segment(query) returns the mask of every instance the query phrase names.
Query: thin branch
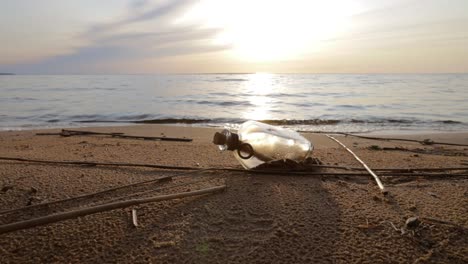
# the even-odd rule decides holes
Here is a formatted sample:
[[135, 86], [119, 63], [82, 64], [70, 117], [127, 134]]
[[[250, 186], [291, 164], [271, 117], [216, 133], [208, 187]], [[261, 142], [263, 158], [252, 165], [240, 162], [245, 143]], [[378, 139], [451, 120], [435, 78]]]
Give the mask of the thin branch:
[[224, 185], [193, 191], [166, 195], [156, 196], [148, 198], [128, 200], [100, 205], [81, 209], [74, 210], [67, 212], [59, 213], [37, 218], [3, 225], [0, 226], [0, 234], [2, 234], [15, 231], [34, 227], [53, 223], [65, 220], [106, 211], [133, 206], [146, 203], [156, 202], [187, 197], [211, 193], [218, 192], [223, 190], [227, 187]]
[[459, 228], [462, 229], [468, 230], [468, 228], [462, 225], [448, 221], [435, 218], [431, 217], [422, 217], [422, 219], [438, 223], [449, 225], [451, 225]]
[[[14, 161], [38, 163], [51, 164], [74, 165], [99, 166], [112, 166], [135, 167], [144, 167], [165, 169], [184, 170], [199, 170], [204, 168], [197, 167], [177, 166], [172, 166], [153, 164], [131, 163], [116, 163], [102, 162], [80, 161], [55, 161], [31, 159], [11, 157], [0, 157], [0, 160]], [[444, 168], [378, 168], [373, 171], [386, 171], [401, 172], [424, 171], [443, 171], [464, 170], [468, 170], [468, 167], [446, 167]], [[264, 170], [260, 171], [255, 169], [247, 171], [243, 169], [227, 168], [205, 168], [203, 169], [212, 170], [232, 171], [239, 172], [260, 172], [273, 173], [286, 172], [283, 170], [270, 170], [268, 171]], [[367, 169], [363, 168], [342, 166], [316, 165], [307, 165], [311, 168], [325, 169], [329, 168], [332, 169], [353, 170], [362, 171]]]
[[181, 138], [163, 137], [158, 137], [140, 136], [122, 135], [112, 135], [112, 137], [120, 138], [133, 139], [153, 140], [168, 141], [190, 142], [194, 140], [187, 138]]
[[70, 130], [62, 129], [62, 131], [60, 132], [56, 132], [38, 133], [34, 134], [39, 136], [56, 135], [64, 136], [81, 135], [111, 135], [109, 136], [116, 135], [120, 135], [124, 133], [118, 132], [110, 133], [96, 132], [92, 131], [76, 130]]
[[131, 197], [146, 195], [146, 194], [155, 192], [167, 189], [171, 189], [183, 186], [185, 186], [202, 182], [206, 182], [207, 180], [205, 179], [201, 179], [203, 180], [200, 180], [185, 182], [180, 183], [171, 185], [169, 186], [161, 187], [140, 192], [130, 194], [122, 197], [119, 197], [116, 199], [110, 201], [117, 201], [125, 198], [126, 199], [127, 199]]
[[150, 164], [128, 163], [121, 163], [101, 162], [79, 161], [54, 161], [42, 160], [30, 159], [20, 158], [4, 157], [0, 157], [0, 160], [20, 161], [25, 162], [41, 163], [48, 164], [46, 163], [55, 164], [77, 165], [98, 166], [113, 166], [136, 167], [146, 167], [164, 169], [188, 170], [198, 170], [201, 168], [194, 167], [174, 166], [158, 165]]
[[[135, 186], [144, 185], [156, 182], [157, 183], [171, 181], [173, 177], [178, 177], [198, 172], [205, 171], [201, 170], [199, 171], [194, 171], [182, 173], [174, 174], [175, 175], [166, 176], [150, 180], [129, 184], [92, 193], [82, 195], [54, 201], [43, 203], [33, 205], [24, 207], [0, 211], [0, 215], [14, 212], [18, 211], [31, 209], [39, 207], [42, 207], [58, 203], [61, 203], [73, 200], [88, 198], [107, 193]], [[170, 187], [177, 187], [177, 185]], [[159, 188], [160, 190], [164, 188]], [[154, 191], [156, 190], [151, 190]]]
[[[87, 161], [53, 161], [6, 157], [0, 157], [0, 160], [27, 162], [50, 164], [73, 165], [102, 166], [144, 167], [164, 169], [180, 170], [207, 171], [227, 171], [254, 174], [272, 174], [291, 175], [314, 176], [369, 176], [366, 173], [338, 172], [293, 171], [289, 170], [265, 170], [253, 169], [249, 170], [230, 168], [218, 168], [214, 167], [210, 168], [190, 167], [180, 166], [171, 166], [152, 164], [128, 163], [89, 162]], [[400, 171], [410, 171], [425, 170], [429, 171], [452, 170], [467, 170], [468, 168], [448, 168], [444, 169], [438, 168], [413, 168], [411, 169], [377, 169], [383, 171], [388, 171], [390, 172], [380, 174], [387, 176], [463, 176], [467, 176], [464, 174], [442, 174], [420, 173], [396, 173]], [[328, 166], [318, 165], [314, 165], [310, 168], [328, 168]], [[349, 167], [330, 166], [333, 168], [349, 170]]]
[[82, 130], [72, 130], [62, 129], [62, 133], [66, 133], [76, 135], [111, 135], [121, 135], [125, 133], [119, 132], [113, 132], [109, 133], [101, 132], [88, 131]]
[[342, 143], [338, 140], [331, 136], [327, 134], [326, 135], [327, 137], [333, 140], [343, 147], [344, 148], [351, 154], [353, 155], [355, 159], [363, 165], [369, 173], [370, 174], [373, 176], [378, 186], [381, 190], [384, 195], [388, 193], [382, 183], [378, 177], [362, 160], [352, 151]]
[[40, 136], [53, 135], [58, 135], [66, 137], [80, 135], [78, 136], [95, 135], [106, 135], [108, 136], [129, 139], [137, 139], [150, 140], [167, 141], [190, 142], [194, 140], [187, 138], [162, 137], [158, 137], [140, 136], [124, 135], [126, 134], [118, 132], [114, 133], [107, 133], [90, 131], [78, 130], [70, 130], [62, 129], [62, 131], [58, 133], [37, 133], [35, 134]]
[[137, 213], [136, 209], [132, 209], [132, 222], [134, 227], [138, 227], [137, 214]]
[[365, 139], [376, 140], [393, 141], [397, 141], [414, 142], [419, 143], [423, 145], [439, 145], [460, 146], [468, 146], [468, 144], [447, 143], [445, 142], [436, 142], [429, 140], [415, 140], [409, 139], [395, 138], [377, 137], [363, 136], [349, 133], [341, 132], [335, 132], [329, 131], [331, 132], [317, 131], [302, 131], [301, 129], [300, 133], [315, 133], [332, 134], [336, 134], [355, 137]]

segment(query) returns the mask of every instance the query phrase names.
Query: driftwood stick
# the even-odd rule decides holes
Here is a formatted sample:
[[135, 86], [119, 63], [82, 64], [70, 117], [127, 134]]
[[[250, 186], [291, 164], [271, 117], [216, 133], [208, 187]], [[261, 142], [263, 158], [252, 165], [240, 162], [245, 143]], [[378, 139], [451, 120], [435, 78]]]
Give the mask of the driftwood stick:
[[[89, 162], [87, 161], [56, 161], [42, 160], [8, 157], [0, 157], [0, 160], [27, 162], [50, 164], [73, 165], [110, 166], [135, 167], [143, 167], [178, 170], [209, 171], [227, 171], [254, 174], [275, 174], [290, 175], [321, 176], [365, 176], [369, 174], [346, 172], [319, 172], [301, 171], [279, 170], [256, 170], [254, 169], [250, 170], [230, 168], [207, 168], [193, 167], [171, 166], [152, 164], [126, 163]], [[394, 168], [386, 169], [384, 168], [375, 170], [377, 171], [389, 171], [388, 173], [384, 173], [381, 175], [390, 176], [467, 176], [464, 174], [450, 174], [418, 173], [400, 173], [403, 171], [409, 172], [414, 171], [437, 171], [460, 170], [468, 170], [468, 167], [464, 167], [460, 168], [418, 168], [404, 169]], [[365, 170], [365, 168], [355, 168], [335, 166], [314, 165], [310, 168], [331, 168], [349, 170]]]
[[181, 138], [163, 137], [140, 136], [122, 135], [112, 135], [112, 137], [122, 138], [133, 139], [153, 140], [166, 141], [175, 141], [186, 142], [190, 142], [194, 140], [187, 138]]
[[[1, 210], [0, 215], [20, 211], [28, 211], [35, 208], [40, 207], [48, 206], [54, 204], [66, 202], [81, 199], [93, 197], [97, 195], [125, 188], [132, 187], [139, 185], [147, 184], [153, 182], [163, 182], [169, 180], [173, 177], [188, 175], [199, 171], [192, 171], [194, 172], [183, 173], [160, 178], [153, 180], [146, 181], [122, 186], [93, 193], [72, 197], [60, 200], [23, 207], [2, 211]], [[146, 191], [134, 193], [113, 199], [108, 202], [113, 202], [124, 199], [128, 199], [131, 197], [139, 196], [158, 191], [184, 186], [201, 182], [206, 180], [196, 180], [198, 181], [182, 182], [184, 183], [174, 184], [169, 186], [156, 188]]]
[[63, 133], [59, 132], [55, 132], [57, 133], [52, 132], [50, 133], [37, 133], [34, 135], [41, 136], [56, 135], [60, 135]]
[[396, 138], [376, 137], [364, 136], [343, 132], [335, 132], [329, 131], [331, 132], [313, 131], [302, 131], [301, 129], [300, 133], [315, 133], [332, 134], [336, 134], [355, 137], [360, 138], [374, 140], [395, 141], [415, 142], [424, 145], [439, 145], [460, 146], [468, 146], [468, 144], [447, 143], [445, 142], [438, 142], [423, 140], [418, 140], [408, 139]]
[[134, 193], [129, 194], [122, 197], [118, 197], [117, 199], [111, 200], [111, 202], [120, 200], [125, 199], [132, 198], [130, 197], [140, 196], [159, 191], [166, 189], [171, 189], [179, 187], [184, 186], [195, 184], [200, 182], [204, 182], [208, 181], [205, 179], [201, 179], [203, 180], [200, 180], [185, 182], [180, 183], [171, 185], [169, 186], [156, 188], [145, 191]]
[[463, 229], [468, 230], [468, 228], [462, 225], [452, 222], [435, 218], [431, 217], [422, 217], [423, 220], [426, 220], [438, 223], [454, 226]]
[[[175, 166], [171, 166], [152, 164], [130, 163], [115, 163], [101, 162], [79, 161], [56, 161], [42, 160], [21, 158], [11, 157], [0, 157], [0, 160], [27, 162], [37, 163], [52, 164], [75, 165], [102, 166], [112, 166], [135, 167], [140, 167], [159, 168], [164, 169], [187, 170], [200, 170], [200, 167]], [[444, 168], [378, 168], [373, 171], [389, 171], [400, 172], [423, 171], [443, 171], [464, 170], [468, 170], [468, 167], [446, 167]], [[348, 170], [354, 170], [361, 171], [367, 169], [363, 168], [342, 166], [316, 165], [312, 165], [311, 168], [324, 168]], [[204, 169], [213, 170], [233, 171], [244, 172], [262, 172], [259, 170], [251, 170], [247, 171], [243, 169], [227, 168], [206, 168]], [[281, 172], [281, 170], [276, 171], [269, 171], [272, 172]], [[261, 171], [269, 172], [265, 170]]]
[[357, 155], [342, 143], [333, 137], [327, 134], [326, 135], [327, 137], [335, 141], [336, 142], [344, 148], [351, 154], [352, 154], [357, 161], [361, 163], [366, 170], [373, 176], [378, 186], [381, 190], [384, 195], [385, 195], [388, 193], [377, 175], [360, 159]]
[[42, 203], [24, 207], [0, 211], [0, 215], [14, 212], [24, 210], [28, 210], [39, 207], [42, 207], [54, 204], [59, 203], [86, 198], [89, 198], [95, 196], [130, 187], [134, 187], [134, 186], [147, 184], [155, 182], [162, 182], [169, 181], [174, 177], [179, 175], [172, 175], [170, 176], [166, 176], [151, 180], [140, 182], [135, 183], [108, 189], [101, 191], [93, 193], [72, 197], [60, 200], [53, 201], [45, 203]]
[[132, 209], [132, 222], [134, 227], [138, 227], [137, 214], [137, 213], [136, 209]]
[[1, 160], [20, 161], [25, 162], [57, 164], [76, 165], [100, 166], [112, 166], [141, 167], [145, 167], [165, 169], [189, 170], [200, 170], [200, 168], [193, 167], [173, 166], [159, 165], [149, 164], [127, 163], [122, 163], [100, 162], [77, 161], [54, 161], [42, 160], [30, 159], [20, 158], [4, 157], [0, 157], [0, 161]]
[[65, 136], [82, 135], [111, 135], [109, 136], [115, 135], [119, 135], [124, 134], [119, 132], [113, 133], [105, 133], [88, 131], [68, 130], [62, 129], [62, 132], [54, 132], [38, 133], [34, 134], [38, 136], [57, 135]]
[[161, 137], [138, 136], [126, 135], [123, 134], [125, 133], [105, 133], [89, 131], [75, 130], [68, 130], [62, 129], [62, 133], [67, 133], [81, 135], [109, 135], [113, 137], [124, 138], [134, 139], [155, 140], [168, 141], [172, 141], [191, 142], [192, 140], [193, 139], [181, 138]]
[[417, 177], [421, 176], [422, 177], [456, 177], [456, 176], [460, 177], [464, 177], [468, 176], [468, 174], [464, 173], [463, 174], [461, 173], [436, 173], [395, 173], [390, 172], [386, 173], [379, 173], [379, 175], [387, 177], [398, 176], [403, 176], [401, 177], [407, 176], [411, 177], [412, 176]]
[[15, 231], [34, 227], [53, 223], [65, 220], [106, 211], [147, 203], [156, 202], [187, 197], [211, 193], [218, 192], [223, 190], [227, 187], [224, 185], [193, 191], [166, 195], [156, 196], [148, 198], [128, 200], [100, 205], [81, 209], [74, 210], [67, 212], [59, 213], [37, 218], [13, 223], [2, 225], [0, 227], [0, 234], [2, 234]]
[[62, 129], [62, 133], [67, 133], [81, 135], [117, 135], [121, 135], [125, 133], [119, 132], [113, 132], [109, 133], [101, 132], [88, 131], [82, 130], [74, 130]]
[[[468, 167], [445, 167], [443, 168], [386, 168], [388, 169], [384, 168], [372, 169], [375, 171], [384, 171], [403, 172], [422, 171], [431, 171], [435, 172], [444, 171], [451, 171], [462, 170], [460, 171], [468, 170]], [[356, 170], [363, 170], [365, 169], [357, 168], [353, 168]]]
[[193, 141], [193, 140], [189, 138], [185, 138], [163, 137], [159, 137], [139, 136], [125, 135], [124, 133], [118, 132], [112, 133], [96, 132], [92, 131], [76, 130], [72, 130], [62, 129], [62, 131], [58, 133], [37, 133], [35, 134], [40, 136], [51, 135], [59, 135], [67, 137], [69, 136], [82, 135], [104, 135], [121, 138], [130, 139], [156, 140], [161, 141], [172, 141], [185, 142], [189, 142]]

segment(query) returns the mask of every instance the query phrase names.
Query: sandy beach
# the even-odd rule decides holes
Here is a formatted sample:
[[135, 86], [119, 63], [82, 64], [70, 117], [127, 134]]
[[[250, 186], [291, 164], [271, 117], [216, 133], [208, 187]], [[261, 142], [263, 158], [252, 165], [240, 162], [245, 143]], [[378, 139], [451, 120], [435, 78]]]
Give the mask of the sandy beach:
[[[221, 185], [228, 186], [223, 192], [161, 202], [151, 203], [99, 213], [46, 225], [0, 234], [1, 263], [280, 263], [468, 263], [468, 177], [465, 170], [434, 172], [415, 171], [406, 176], [380, 176], [389, 193], [384, 197], [370, 175], [325, 175], [329, 173], [346, 171], [328, 168], [319, 170], [325, 174], [305, 176], [281, 174], [262, 174], [222, 171], [186, 171], [136, 167], [94, 166], [47, 164], [0, 160], [0, 225], [124, 199], [191, 191]], [[132, 126], [80, 128], [100, 132], [122, 132], [128, 135], [191, 138], [192, 142], [157, 141], [81, 135], [66, 137], [56, 135], [38, 136], [37, 132], [59, 132], [60, 129], [0, 132], [0, 156], [57, 161], [125, 162], [206, 168], [242, 168], [230, 152], [222, 152], [211, 143], [213, 134], [220, 129], [182, 126], [140, 125]], [[337, 135], [338, 139], [355, 152], [371, 169], [394, 168], [443, 168], [468, 167], [468, 146], [424, 145], [414, 142], [373, 140]], [[362, 167], [348, 152], [323, 134], [302, 134], [316, 146], [312, 155], [325, 165], [355, 167]], [[394, 135], [419, 140], [430, 139], [437, 142], [468, 144], [468, 133]], [[170, 175], [175, 175], [172, 180], [135, 186], [80, 199], [74, 199], [43, 206], [39, 205]], [[132, 225], [132, 209], [137, 209], [138, 227]], [[415, 226], [405, 226], [409, 217], [419, 217]], [[13, 212], [3, 211], [24, 208]]]

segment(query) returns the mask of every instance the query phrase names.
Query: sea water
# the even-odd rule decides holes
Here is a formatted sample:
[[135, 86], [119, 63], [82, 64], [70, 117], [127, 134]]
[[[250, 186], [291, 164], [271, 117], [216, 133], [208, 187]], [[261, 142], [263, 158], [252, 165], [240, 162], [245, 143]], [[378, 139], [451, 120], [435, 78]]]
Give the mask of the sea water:
[[384, 131], [389, 130], [424, 131], [468, 131], [468, 74], [275, 74], [258, 73], [250, 74], [136, 75], [26, 75], [0, 76], [0, 130], [45, 128], [145, 123], [169, 123], [202, 126], [234, 127], [246, 120], [263, 120], [273, 124], [293, 127], [298, 130], [345, 131]]

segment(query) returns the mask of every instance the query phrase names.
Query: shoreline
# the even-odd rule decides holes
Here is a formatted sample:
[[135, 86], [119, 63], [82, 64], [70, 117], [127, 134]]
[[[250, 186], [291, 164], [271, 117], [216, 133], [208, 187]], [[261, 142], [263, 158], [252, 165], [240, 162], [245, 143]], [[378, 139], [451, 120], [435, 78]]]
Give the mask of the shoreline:
[[[236, 129], [237, 124], [197, 124], [175, 123], [148, 124], [144, 123], [139, 124], [125, 123], [103, 123], [99, 124], [93, 124], [82, 126], [76, 126], [38, 127], [20, 127], [11, 129], [9, 128], [4, 128], [0, 129], [0, 133], [11, 132], [24, 132], [47, 131], [55, 131], [63, 129], [79, 130], [94, 129], [102, 130], [113, 129], [117, 129], [119, 128], [124, 129], [136, 127], [145, 127], [158, 126], [180, 128], [204, 128], [217, 130], [221, 130], [225, 128], [232, 129]], [[312, 129], [310, 130], [294, 129], [302, 127], [298, 126], [285, 126], [279, 125], [279, 126], [294, 130], [300, 133], [325, 133], [329, 132], [329, 134], [338, 133], [346, 133], [359, 135], [382, 136], [400, 136], [404, 138], [418, 138], [421, 136], [429, 136], [433, 135], [438, 137], [446, 135], [453, 135], [457, 138], [465, 134], [468, 135], [468, 130], [438, 130], [422, 129], [418, 130], [404, 129], [383, 129], [371, 131], [351, 131], [351, 132], [336, 130], [316, 130]]]

